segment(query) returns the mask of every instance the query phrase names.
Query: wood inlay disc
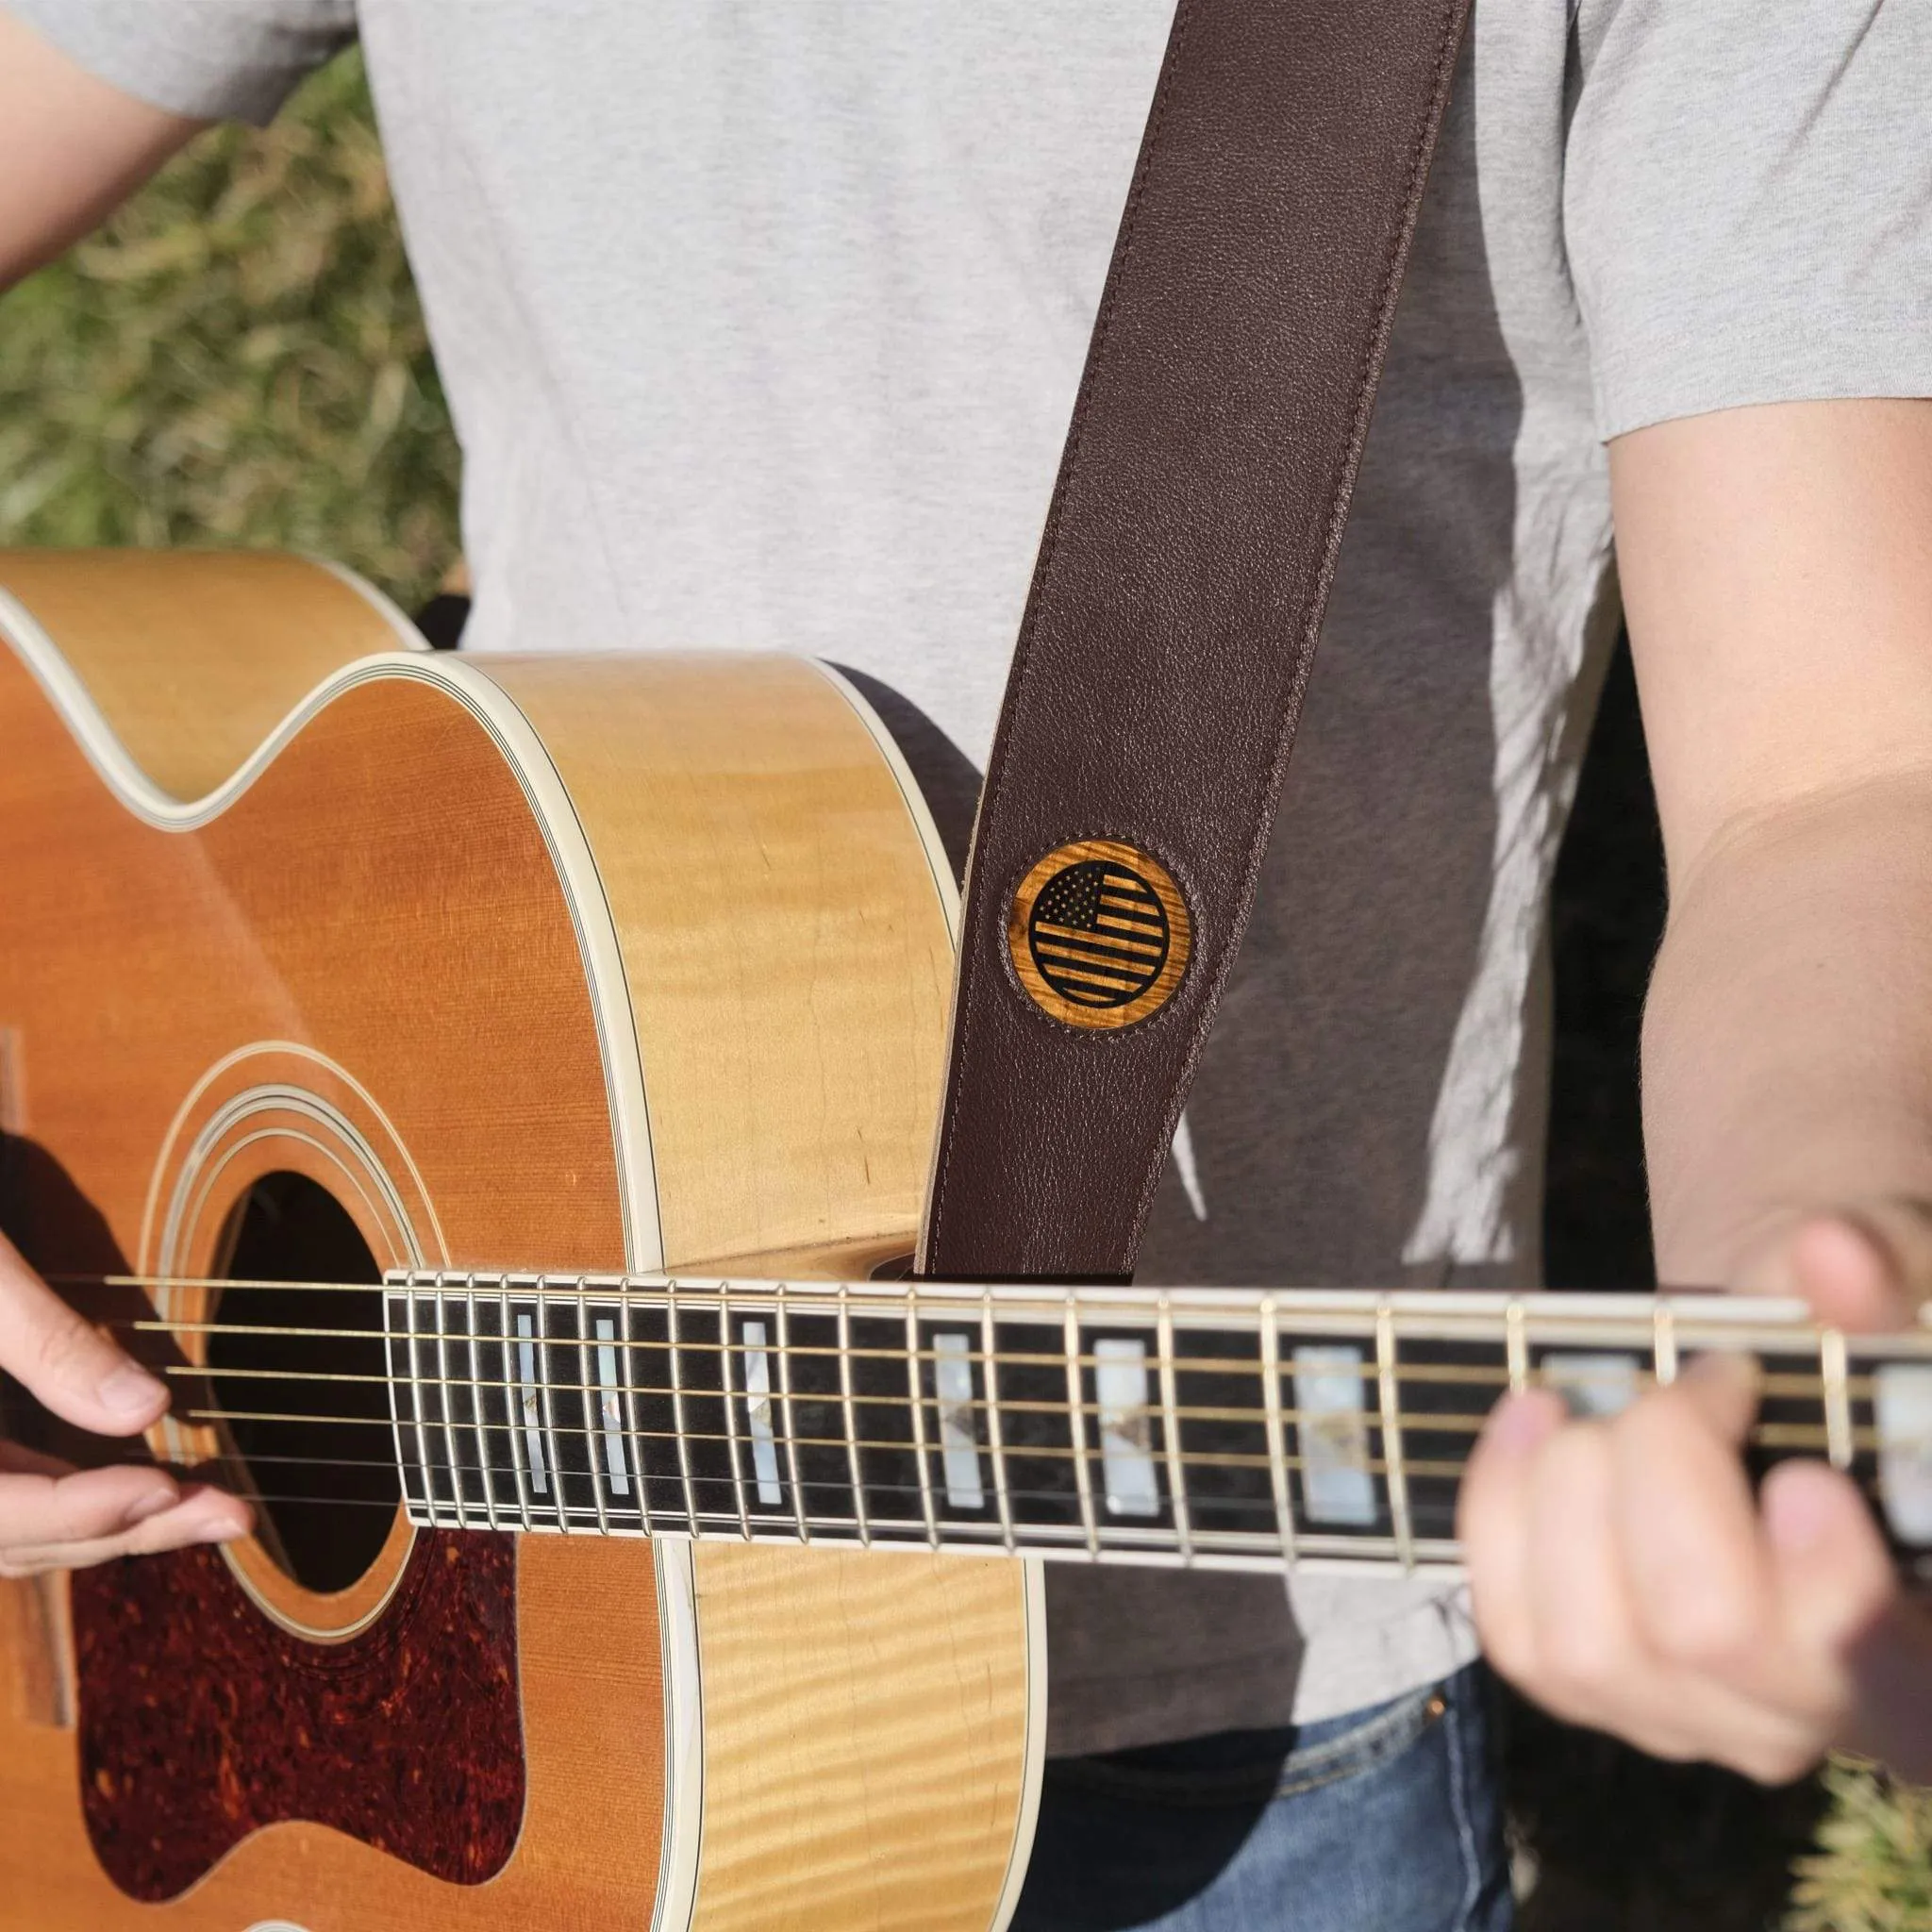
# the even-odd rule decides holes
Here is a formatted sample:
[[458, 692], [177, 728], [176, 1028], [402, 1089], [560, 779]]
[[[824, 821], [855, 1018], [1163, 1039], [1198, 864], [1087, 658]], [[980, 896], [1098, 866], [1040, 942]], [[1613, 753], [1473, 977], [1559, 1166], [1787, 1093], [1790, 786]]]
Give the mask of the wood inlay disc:
[[1083, 1029], [1119, 1029], [1149, 1017], [1165, 1006], [1185, 973], [1192, 942], [1190, 915], [1177, 885], [1160, 862], [1133, 845], [1092, 838], [1064, 844], [1035, 863], [1015, 892], [1008, 921], [1008, 953], [1018, 981], [1035, 1004], [1053, 1018]]

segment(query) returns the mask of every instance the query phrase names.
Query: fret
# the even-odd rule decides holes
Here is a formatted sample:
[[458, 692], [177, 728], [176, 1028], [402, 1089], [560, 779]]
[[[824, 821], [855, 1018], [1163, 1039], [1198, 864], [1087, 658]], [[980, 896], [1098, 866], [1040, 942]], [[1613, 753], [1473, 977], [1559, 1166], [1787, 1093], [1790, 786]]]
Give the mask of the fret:
[[1511, 1394], [1522, 1394], [1529, 1386], [1530, 1366], [1526, 1314], [1522, 1301], [1512, 1296], [1506, 1308], [1506, 1355], [1507, 1384]]
[[[594, 1430], [602, 1418], [593, 1411], [592, 1391], [601, 1389], [593, 1374], [589, 1343], [590, 1322], [585, 1279], [577, 1278], [574, 1306], [575, 1374], [583, 1391], [582, 1401], [586, 1429]], [[586, 1459], [591, 1478], [591, 1498], [598, 1534], [608, 1537], [609, 1527], [604, 1487], [598, 1476], [598, 1439], [594, 1433], [586, 1437]]]
[[1010, 1319], [995, 1303], [992, 1310], [1001, 1452], [994, 1477], [1004, 1477], [1008, 1510], [1019, 1546], [1037, 1546], [1055, 1541], [1084, 1552], [1087, 1545], [1077, 1478], [1082, 1464], [1068, 1399], [1070, 1376], [1066, 1356], [1064, 1308], [1055, 1296], [1044, 1323]]
[[646, 1430], [640, 1419], [638, 1391], [646, 1354], [636, 1334], [630, 1307], [622, 1300], [614, 1305], [611, 1325], [625, 1433], [629, 1444], [631, 1478], [640, 1534], [652, 1535]]
[[1097, 1557], [1100, 1550], [1088, 1460], [1084, 1410], [1085, 1396], [1080, 1368], [1082, 1346], [1077, 1300], [1071, 1292], [1065, 1299], [1064, 1326], [1068, 1423], [1081, 1526], [1089, 1557]]
[[[787, 1341], [784, 1352], [787, 1426], [804, 1526], [813, 1539], [828, 1536], [846, 1541], [857, 1536], [858, 1507], [853, 1486], [851, 1437], [846, 1426], [838, 1307], [809, 1306], [816, 1298], [809, 1284], [787, 1284], [781, 1306]], [[869, 1414], [855, 1390], [855, 1408]]]
[[909, 1280], [906, 1285], [907, 1366], [910, 1398], [910, 1420], [917, 1465], [920, 1500], [928, 1543], [938, 1549], [940, 1540], [930, 1482], [920, 1370], [920, 1336], [916, 1288]]
[[383, 1300], [384, 1357], [394, 1458], [404, 1506], [412, 1523], [417, 1517], [418, 1498], [413, 1485], [420, 1480], [405, 1450], [403, 1399], [408, 1383], [399, 1366], [398, 1353], [400, 1341], [395, 1307], [398, 1286], [392, 1279], [386, 1283]]
[[[845, 1309], [842, 1328], [834, 1310], [833, 1337], [841, 1376], [833, 1378], [836, 1431], [845, 1436], [845, 1470], [857, 1465], [867, 1535], [874, 1544], [929, 1546], [920, 1484], [921, 1458], [914, 1440], [913, 1407], [908, 1401], [908, 1327], [905, 1297], [896, 1286], [885, 1291], [891, 1299]], [[843, 1396], [849, 1384], [852, 1399], [849, 1412]], [[855, 1529], [859, 1509], [854, 1505]]]
[[522, 1528], [527, 1532], [536, 1528], [530, 1505], [531, 1484], [525, 1474], [524, 1455], [517, 1422], [518, 1390], [512, 1374], [512, 1321], [508, 1278], [499, 1278], [500, 1326], [499, 1331], [506, 1427]]
[[1847, 1352], [1844, 1333], [1832, 1327], [1821, 1331], [1818, 1340], [1819, 1371], [1823, 1381], [1828, 1459], [1839, 1470], [1850, 1470], [1854, 1460], [1854, 1439], [1847, 1386]]
[[466, 1508], [452, 1411], [454, 1391], [450, 1372], [447, 1343], [446, 1298], [440, 1291], [431, 1297], [436, 1327], [435, 1346], [441, 1401], [441, 1415], [443, 1442], [449, 1460], [451, 1491], [458, 1528], [467, 1530], [470, 1526]]
[[692, 1476], [684, 1400], [676, 1282], [673, 1279], [666, 1282], [665, 1314], [667, 1337], [666, 1352], [679, 1477], [683, 1497], [687, 1534], [694, 1540], [700, 1535], [700, 1520]]
[[542, 1441], [554, 1491], [557, 1526], [565, 1535], [572, 1532], [566, 1463], [560, 1450], [555, 1417], [556, 1405], [548, 1333], [550, 1304], [547, 1298], [540, 1298], [535, 1305], [532, 1320], [531, 1352]]
[[991, 1467], [997, 1515], [1003, 1546], [1009, 1554], [1016, 1549], [1014, 1524], [1006, 1466], [1003, 1429], [1000, 1413], [998, 1345], [991, 1290], [982, 1291], [979, 1326], [984, 1365], [984, 1383], [989, 1457]]
[[1657, 1300], [1653, 1310], [1653, 1350], [1656, 1379], [1659, 1386], [1669, 1386], [1676, 1380], [1679, 1369], [1677, 1337], [1674, 1314], [1667, 1301]]
[[[683, 1349], [679, 1349], [678, 1374], [674, 1377], [671, 1344], [673, 1321], [668, 1293], [652, 1302], [634, 1298], [623, 1308], [619, 1330], [628, 1343], [624, 1369], [635, 1435], [635, 1466], [641, 1522], [650, 1534], [690, 1535], [692, 1497], [698, 1493], [696, 1461], [697, 1445], [687, 1442], [684, 1430], [700, 1428], [698, 1410], [704, 1400], [689, 1388]], [[708, 1347], [698, 1352], [723, 1364], [723, 1352]], [[727, 1512], [726, 1522], [736, 1528], [735, 1513]]]
[[[1420, 1561], [1440, 1555], [1454, 1539], [1462, 1468], [1485, 1417], [1510, 1383], [1510, 1335], [1507, 1330], [1488, 1340], [1448, 1341], [1414, 1338], [1407, 1323], [1398, 1318], [1395, 1324], [1402, 1479], [1415, 1557]], [[1524, 1334], [1520, 1370], [1526, 1387], [1532, 1374]]]
[[1175, 1393], [1174, 1330], [1170, 1302], [1164, 1295], [1159, 1304], [1157, 1324], [1158, 1372], [1160, 1398], [1162, 1434], [1168, 1470], [1171, 1518], [1183, 1565], [1192, 1565], [1193, 1549], [1178, 1402]]
[[1385, 1486], [1399, 1560], [1405, 1571], [1413, 1571], [1415, 1561], [1413, 1526], [1410, 1517], [1403, 1448], [1403, 1430], [1392, 1311], [1385, 1301], [1376, 1310], [1374, 1339], [1377, 1366]]
[[731, 1308], [728, 1297], [721, 1297], [718, 1311], [719, 1361], [732, 1488], [741, 1536], [746, 1542], [753, 1539], [744, 1488], [731, 1371], [732, 1341], [730, 1325]]
[[1279, 1323], [1277, 1304], [1271, 1296], [1261, 1303], [1260, 1351], [1265, 1438], [1270, 1463], [1270, 1483], [1276, 1522], [1276, 1533], [1282, 1560], [1291, 1572], [1296, 1562], [1296, 1533], [1289, 1489], [1286, 1441], [1282, 1415]]
[[780, 1405], [785, 1435], [787, 1463], [790, 1470], [795, 1525], [800, 1543], [808, 1543], [811, 1541], [805, 1476], [800, 1463], [799, 1440], [792, 1395], [791, 1332], [785, 1283], [777, 1284], [775, 1312]]
[[492, 1532], [500, 1528], [495, 1491], [495, 1474], [486, 1424], [487, 1410], [483, 1386], [485, 1362], [479, 1355], [481, 1332], [475, 1291], [475, 1275], [472, 1272], [465, 1276], [464, 1294], [472, 1385], [472, 1417], [488, 1525]]
[[425, 1416], [425, 1395], [418, 1353], [419, 1333], [417, 1295], [412, 1291], [405, 1296], [407, 1326], [407, 1349], [412, 1411], [425, 1500], [429, 1526], [440, 1526], [434, 1474]]
[[1158, 1513], [1149, 1524], [1184, 1562], [1197, 1562], [1211, 1548], [1231, 1546], [1279, 1558], [1281, 1519], [1268, 1435], [1266, 1390], [1262, 1387], [1262, 1339], [1257, 1327], [1242, 1331], [1187, 1326], [1184, 1309], [1171, 1302], [1163, 1339], [1158, 1303], [1155, 1321], [1156, 1344], [1161, 1349], [1160, 1424], [1168, 1497], [1165, 1523]]
[[865, 1492], [854, 1388], [852, 1354], [852, 1332], [849, 1288], [841, 1282], [838, 1290], [837, 1340], [841, 1417], [845, 1439], [856, 1535], [862, 1547], [871, 1547], [872, 1536]]

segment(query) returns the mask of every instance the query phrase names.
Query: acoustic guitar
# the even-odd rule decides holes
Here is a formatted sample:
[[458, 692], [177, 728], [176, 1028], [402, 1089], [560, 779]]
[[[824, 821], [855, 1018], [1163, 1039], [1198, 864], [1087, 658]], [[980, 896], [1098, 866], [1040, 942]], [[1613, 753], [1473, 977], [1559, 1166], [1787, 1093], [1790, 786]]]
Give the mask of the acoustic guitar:
[[1607, 1411], [1703, 1347], [1750, 1347], [1767, 1363], [1755, 1456], [1827, 1456], [1873, 1490], [1905, 1563], [1932, 1542], [1932, 1339], [1815, 1335], [1791, 1307], [1724, 1299], [1257, 1292], [947, 1285], [901, 1279], [917, 1231], [941, 1085], [958, 895], [929, 812], [900, 749], [852, 683], [814, 662], [752, 655], [446, 658], [345, 573], [278, 556], [107, 554], [0, 556], [0, 1080], [8, 1229], [34, 1261], [172, 1377], [176, 1399], [147, 1451], [248, 1494], [258, 1528], [246, 1541], [0, 1586], [0, 1927], [410, 1932], [475, 1927], [955, 1928], [1004, 1925], [1025, 1869], [1044, 1732], [1041, 1559], [1270, 1569], [1328, 1565], [1453, 1568], [1455, 1485], [1481, 1418], [1503, 1390], [1540, 1382]]

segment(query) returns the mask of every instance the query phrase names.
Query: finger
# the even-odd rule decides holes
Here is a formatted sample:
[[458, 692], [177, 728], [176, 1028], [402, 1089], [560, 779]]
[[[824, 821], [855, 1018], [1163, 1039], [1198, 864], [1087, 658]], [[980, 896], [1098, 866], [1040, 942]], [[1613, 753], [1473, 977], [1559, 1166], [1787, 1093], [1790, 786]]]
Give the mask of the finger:
[[1781, 1782], [1807, 1767], [1822, 1753], [1826, 1738], [1817, 1723], [1806, 1724], [1663, 1659], [1648, 1645], [1636, 1615], [1624, 1555], [1615, 1532], [1617, 1474], [1610, 1431], [1600, 1424], [1563, 1430], [1541, 1453], [1535, 1474], [1529, 1532], [1531, 1592], [1537, 1625], [1538, 1671], [1526, 1687], [1534, 1697], [1569, 1721], [1612, 1731], [1654, 1756], [1676, 1760], [1711, 1759], [1765, 1782]]
[[115, 1557], [154, 1554], [194, 1544], [229, 1541], [248, 1531], [251, 1520], [247, 1507], [225, 1493], [200, 1486], [187, 1486], [172, 1507], [122, 1530], [93, 1538], [0, 1548], [0, 1575], [26, 1575], [53, 1570], [85, 1568]]
[[1534, 1629], [1535, 1672], [1524, 1688], [1558, 1715], [1574, 1723], [1602, 1725], [1613, 1713], [1626, 1732], [1634, 1723], [1653, 1729], [1655, 1660], [1648, 1657], [1638, 1632], [1614, 1540], [1612, 1501], [1615, 1479], [1608, 1429], [1602, 1424], [1574, 1424], [1554, 1435], [1538, 1455], [1528, 1484], [1524, 1588]]
[[119, 1533], [176, 1504], [177, 1486], [163, 1471], [144, 1467], [115, 1467], [60, 1474], [13, 1474], [0, 1475], [0, 1548], [96, 1539]]
[[1543, 1391], [1506, 1396], [1488, 1419], [1465, 1469], [1457, 1501], [1457, 1531], [1469, 1568], [1473, 1610], [1486, 1654], [1505, 1675], [1521, 1681], [1535, 1666], [1534, 1624], [1526, 1584], [1530, 1482], [1539, 1450], [1562, 1425], [1564, 1411], [1560, 1400]]
[[32, 1272], [4, 1237], [0, 1237], [0, 1366], [15, 1376], [41, 1403], [70, 1423], [100, 1434], [123, 1436], [143, 1429], [168, 1407], [166, 1388], [62, 1303]]
[[1846, 1707], [1854, 1696], [1849, 1662], [1856, 1648], [1884, 1619], [1897, 1596], [1896, 1575], [1883, 1541], [1857, 1488], [1845, 1474], [1818, 1461], [1793, 1460], [1774, 1468], [1764, 1482], [1759, 1505], [1786, 1630], [1794, 1650], [1816, 1662], [1819, 1693]]
[[1738, 1452], [1755, 1411], [1756, 1371], [1738, 1357], [1701, 1357], [1674, 1384], [1633, 1405], [1610, 1426], [1615, 1472], [1614, 1516], [1639, 1631], [1648, 1647], [1665, 1662], [1755, 1693], [1777, 1635], [1777, 1598], [1760, 1538], [1755, 1502]]

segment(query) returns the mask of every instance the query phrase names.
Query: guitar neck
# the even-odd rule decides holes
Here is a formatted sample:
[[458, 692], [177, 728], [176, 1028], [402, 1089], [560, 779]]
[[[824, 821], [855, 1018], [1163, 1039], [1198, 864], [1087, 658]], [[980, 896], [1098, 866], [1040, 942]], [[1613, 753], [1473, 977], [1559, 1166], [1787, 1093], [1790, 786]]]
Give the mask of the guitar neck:
[[749, 1282], [420, 1274], [391, 1276], [382, 1291], [394, 1441], [409, 1516], [423, 1526], [914, 1548], [1254, 1571], [1294, 1566], [1454, 1570], [1456, 1491], [1483, 1418], [1506, 1390], [1553, 1387], [1582, 1413], [1609, 1414], [1702, 1350], [1748, 1351], [1762, 1363], [1762, 1403], [1748, 1455], [1758, 1469], [1790, 1455], [1830, 1459], [1866, 1488], [1905, 1567], [1931, 1569], [1932, 1334], [1853, 1339], [1811, 1326], [1799, 1304], [1715, 1296], [1295, 1292]]

